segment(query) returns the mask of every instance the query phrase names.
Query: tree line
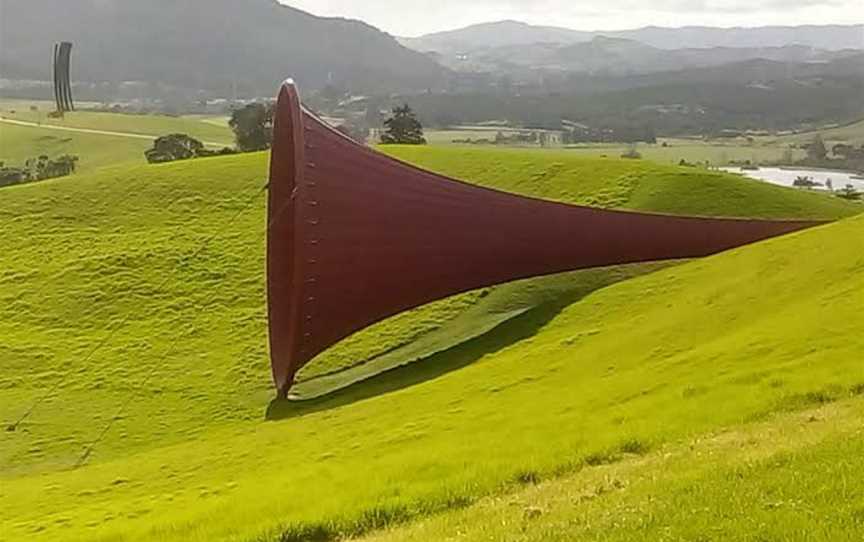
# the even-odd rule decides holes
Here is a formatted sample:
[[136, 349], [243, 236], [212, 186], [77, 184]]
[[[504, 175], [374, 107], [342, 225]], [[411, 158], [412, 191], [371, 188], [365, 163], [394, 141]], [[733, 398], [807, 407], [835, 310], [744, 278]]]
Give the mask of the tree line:
[[821, 136], [817, 134], [811, 142], [802, 146], [806, 153], [806, 158], [798, 162], [799, 165], [850, 170], [864, 172], [864, 144], [858, 147], [844, 143], [839, 143], [832, 146], [830, 151]]
[[26, 160], [24, 165], [19, 167], [13, 166], [7, 166], [4, 162], [0, 162], [0, 187], [67, 176], [75, 172], [79, 157], [72, 155], [64, 155], [54, 158], [44, 155]]
[[[235, 148], [226, 147], [219, 150], [207, 149], [202, 142], [186, 134], [169, 134], [155, 139], [152, 147], [144, 152], [145, 158], [150, 163], [160, 163], [197, 158], [267, 150], [272, 146], [275, 103], [252, 103], [233, 110], [229, 122], [235, 138]], [[381, 135], [381, 144], [402, 144], [417, 145], [426, 144], [422, 125], [410, 107], [404, 105], [393, 109], [390, 117], [383, 122], [384, 129]], [[368, 128], [363, 132], [349, 124], [336, 128], [347, 136], [364, 144], [368, 134]]]

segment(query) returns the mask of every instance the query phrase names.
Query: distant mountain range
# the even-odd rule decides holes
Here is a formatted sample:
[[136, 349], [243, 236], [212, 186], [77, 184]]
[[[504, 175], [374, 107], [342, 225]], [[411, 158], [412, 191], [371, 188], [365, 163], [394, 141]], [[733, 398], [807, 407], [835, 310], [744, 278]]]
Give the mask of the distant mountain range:
[[739, 28], [728, 29], [700, 27], [668, 28], [649, 27], [635, 30], [608, 32], [586, 32], [556, 27], [534, 26], [514, 21], [503, 21], [472, 26], [458, 30], [399, 40], [407, 46], [423, 52], [442, 65], [462, 74], [489, 74], [508, 77], [522, 83], [557, 74], [568, 74], [586, 76], [624, 76], [674, 71], [691, 68], [704, 68], [759, 59], [788, 63], [824, 63], [856, 55], [864, 50], [864, 25]]
[[[671, 29], [653, 27], [621, 32], [587, 32], [508, 21], [492, 23], [400, 41], [360, 21], [320, 17], [268, 0], [0, 0], [0, 79], [46, 81], [51, 78], [50, 57], [53, 43], [64, 40], [73, 42], [72, 79], [81, 83], [78, 96], [96, 100], [156, 96], [164, 103], [197, 101], [202, 97], [259, 97], [272, 95], [281, 79], [295, 77], [307, 96], [330, 84], [352, 94], [452, 94], [542, 95], [632, 88], [658, 84], [651, 76], [666, 73], [694, 85], [707, 74], [700, 71], [691, 77], [686, 70], [701, 70], [723, 66], [727, 79], [740, 71], [740, 85], [773, 86], [779, 79], [800, 86], [789, 73], [805, 74], [809, 86], [830, 71], [844, 82], [832, 81], [828, 88], [844, 88], [847, 94], [857, 93], [859, 78], [864, 72], [859, 53], [864, 49], [864, 25], [781, 27], [726, 29], [694, 27]], [[36, 88], [45, 98], [50, 92], [50, 84]], [[770, 66], [772, 77], [768, 76], [754, 66]], [[756, 59], [770, 64], [747, 64]], [[839, 65], [848, 72], [836, 72]]]
[[461, 72], [487, 72], [523, 75], [533, 71], [560, 72], [606, 76], [664, 72], [692, 68], [703, 68], [758, 59], [790, 63], [823, 63], [860, 54], [860, 49], [847, 49], [836, 51], [823, 50], [803, 45], [793, 45], [758, 47], [724, 47], [669, 49], [660, 49], [635, 40], [597, 36], [588, 41], [571, 44], [538, 43], [500, 46], [476, 50], [472, 53], [461, 53], [453, 55], [435, 55], [436, 59], [444, 65]]
[[238, 87], [243, 95], [270, 96], [283, 78], [295, 77], [305, 89], [319, 88], [332, 81], [362, 91], [424, 90], [442, 84], [447, 71], [426, 56], [403, 47], [392, 37], [364, 23], [352, 20], [317, 17], [271, 0], [0, 0], [0, 78], [46, 80], [51, 78], [50, 62], [53, 43], [63, 40], [73, 41], [73, 78], [78, 81], [107, 82], [141, 81], [188, 89], [201, 89], [229, 95]]
[[487, 48], [542, 43], [568, 44], [589, 41], [595, 34], [565, 28], [546, 26], [537, 26], [515, 21], [500, 21], [469, 26], [461, 29], [434, 33], [414, 38], [398, 38], [403, 45], [422, 52], [436, 52], [445, 54], [469, 52]]
[[444, 55], [472, 53], [482, 49], [543, 43], [552, 44], [574, 44], [589, 41], [599, 36], [632, 40], [660, 49], [685, 49], [723, 47], [746, 48], [782, 47], [790, 45], [798, 45], [831, 51], [847, 49], [864, 49], [864, 24], [846, 25], [769, 26], [750, 28], [732, 28], [692, 27], [672, 28], [650, 27], [631, 30], [586, 32], [557, 27], [536, 26], [516, 21], [501, 21], [475, 25], [457, 30], [430, 34], [415, 38], [399, 38], [403, 44], [416, 50], [426, 52], [433, 51]]

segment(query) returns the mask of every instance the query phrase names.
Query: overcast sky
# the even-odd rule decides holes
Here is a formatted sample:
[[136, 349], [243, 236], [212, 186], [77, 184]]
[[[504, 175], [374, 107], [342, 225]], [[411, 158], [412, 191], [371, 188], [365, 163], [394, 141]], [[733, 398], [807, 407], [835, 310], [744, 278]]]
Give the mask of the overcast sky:
[[677, 27], [686, 25], [733, 26], [790, 25], [839, 23], [844, 24], [864, 22], [864, 0], [549, 0], [280, 0], [281, 2], [318, 15], [347, 17], [362, 20], [394, 35], [414, 36], [437, 31], [454, 29], [476, 23], [510, 19], [536, 24], [560, 26], [583, 30], [606, 30], [627, 29], [650, 25]]

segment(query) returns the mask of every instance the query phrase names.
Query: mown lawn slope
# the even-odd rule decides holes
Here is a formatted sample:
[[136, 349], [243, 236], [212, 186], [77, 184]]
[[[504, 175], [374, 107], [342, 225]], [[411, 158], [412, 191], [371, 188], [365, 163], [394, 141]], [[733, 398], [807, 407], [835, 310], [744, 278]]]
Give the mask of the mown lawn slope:
[[[27, 159], [45, 155], [52, 158], [66, 154], [79, 156], [78, 171], [82, 173], [91, 172], [101, 167], [119, 164], [145, 163], [144, 151], [152, 147], [153, 140], [160, 136], [176, 133], [184, 133], [215, 146], [233, 146], [233, 135], [227, 125], [220, 126], [203, 118], [173, 117], [161, 115], [140, 115], [85, 111], [68, 112], [62, 119], [47, 119], [47, 112], [54, 107], [46, 102], [0, 101], [0, 160], [8, 166], [22, 166]], [[2, 121], [2, 119], [40, 125], [22, 125]], [[30, 105], [37, 107], [40, 111], [30, 111]], [[104, 133], [88, 133], [86, 130], [108, 132]]]
[[864, 411], [864, 397], [859, 396], [801, 411], [779, 413], [761, 420], [688, 439], [649, 451], [623, 452], [596, 462], [577, 472], [483, 499], [475, 505], [369, 535], [366, 542], [397, 542], [440, 540], [552, 542], [578, 540], [602, 540], [628, 542], [636, 540], [694, 540], [755, 541], [764, 540], [858, 542], [864, 532], [864, 477], [860, 472], [860, 458], [864, 450], [864, 433], [860, 421]]
[[0, 161], [11, 167], [22, 167], [28, 159], [44, 155], [54, 158], [68, 154], [78, 156], [77, 170], [79, 174], [91, 172], [100, 167], [118, 164], [145, 163], [144, 153], [153, 143], [144, 139], [54, 130], [49, 128], [24, 126], [0, 123]]
[[[283, 535], [354, 533], [424, 513], [465, 504], [516, 481], [570, 471], [592, 458], [624, 449], [649, 449], [671, 440], [808, 403], [810, 396], [840, 396], [862, 383], [860, 331], [864, 249], [860, 217], [606, 287], [550, 315], [532, 313], [504, 329], [329, 398], [306, 404], [271, 405], [263, 284], [263, 154], [164, 165], [105, 169], [97, 173], [0, 191], [0, 284], [0, 416], [7, 424], [34, 408], [22, 425], [0, 437], [2, 531], [9, 540], [277, 539]], [[726, 182], [730, 191], [715, 190], [691, 211], [699, 214], [840, 217], [861, 209], [826, 197], [765, 186], [728, 176], [616, 161], [585, 161], [541, 153], [456, 154], [449, 163], [436, 151], [391, 150], [412, 160], [486, 184], [567, 201], [582, 198], [626, 208], [629, 201], [653, 201], [659, 211], [680, 205], [676, 198], [661, 198], [664, 187], [679, 195]], [[389, 342], [414, 332], [419, 320], [406, 317]], [[72, 469], [82, 453], [96, 441], [86, 466]], [[451, 308], [424, 316], [449, 322]], [[525, 341], [507, 342], [512, 333], [525, 334]], [[434, 372], [449, 364], [462, 370]]]

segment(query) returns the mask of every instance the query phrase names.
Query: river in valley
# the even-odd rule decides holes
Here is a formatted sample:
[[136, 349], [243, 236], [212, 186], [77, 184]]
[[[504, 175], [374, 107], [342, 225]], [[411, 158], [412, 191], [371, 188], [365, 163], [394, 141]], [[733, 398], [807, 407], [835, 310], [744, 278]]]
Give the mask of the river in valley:
[[834, 190], [839, 190], [850, 184], [858, 191], [864, 191], [864, 177], [848, 172], [824, 170], [792, 169], [788, 168], [767, 167], [751, 170], [734, 167], [723, 167], [724, 171], [741, 174], [759, 180], [783, 186], [791, 187], [797, 177], [803, 176], [809, 178], [819, 185], [812, 188], [826, 191], [829, 179]]

